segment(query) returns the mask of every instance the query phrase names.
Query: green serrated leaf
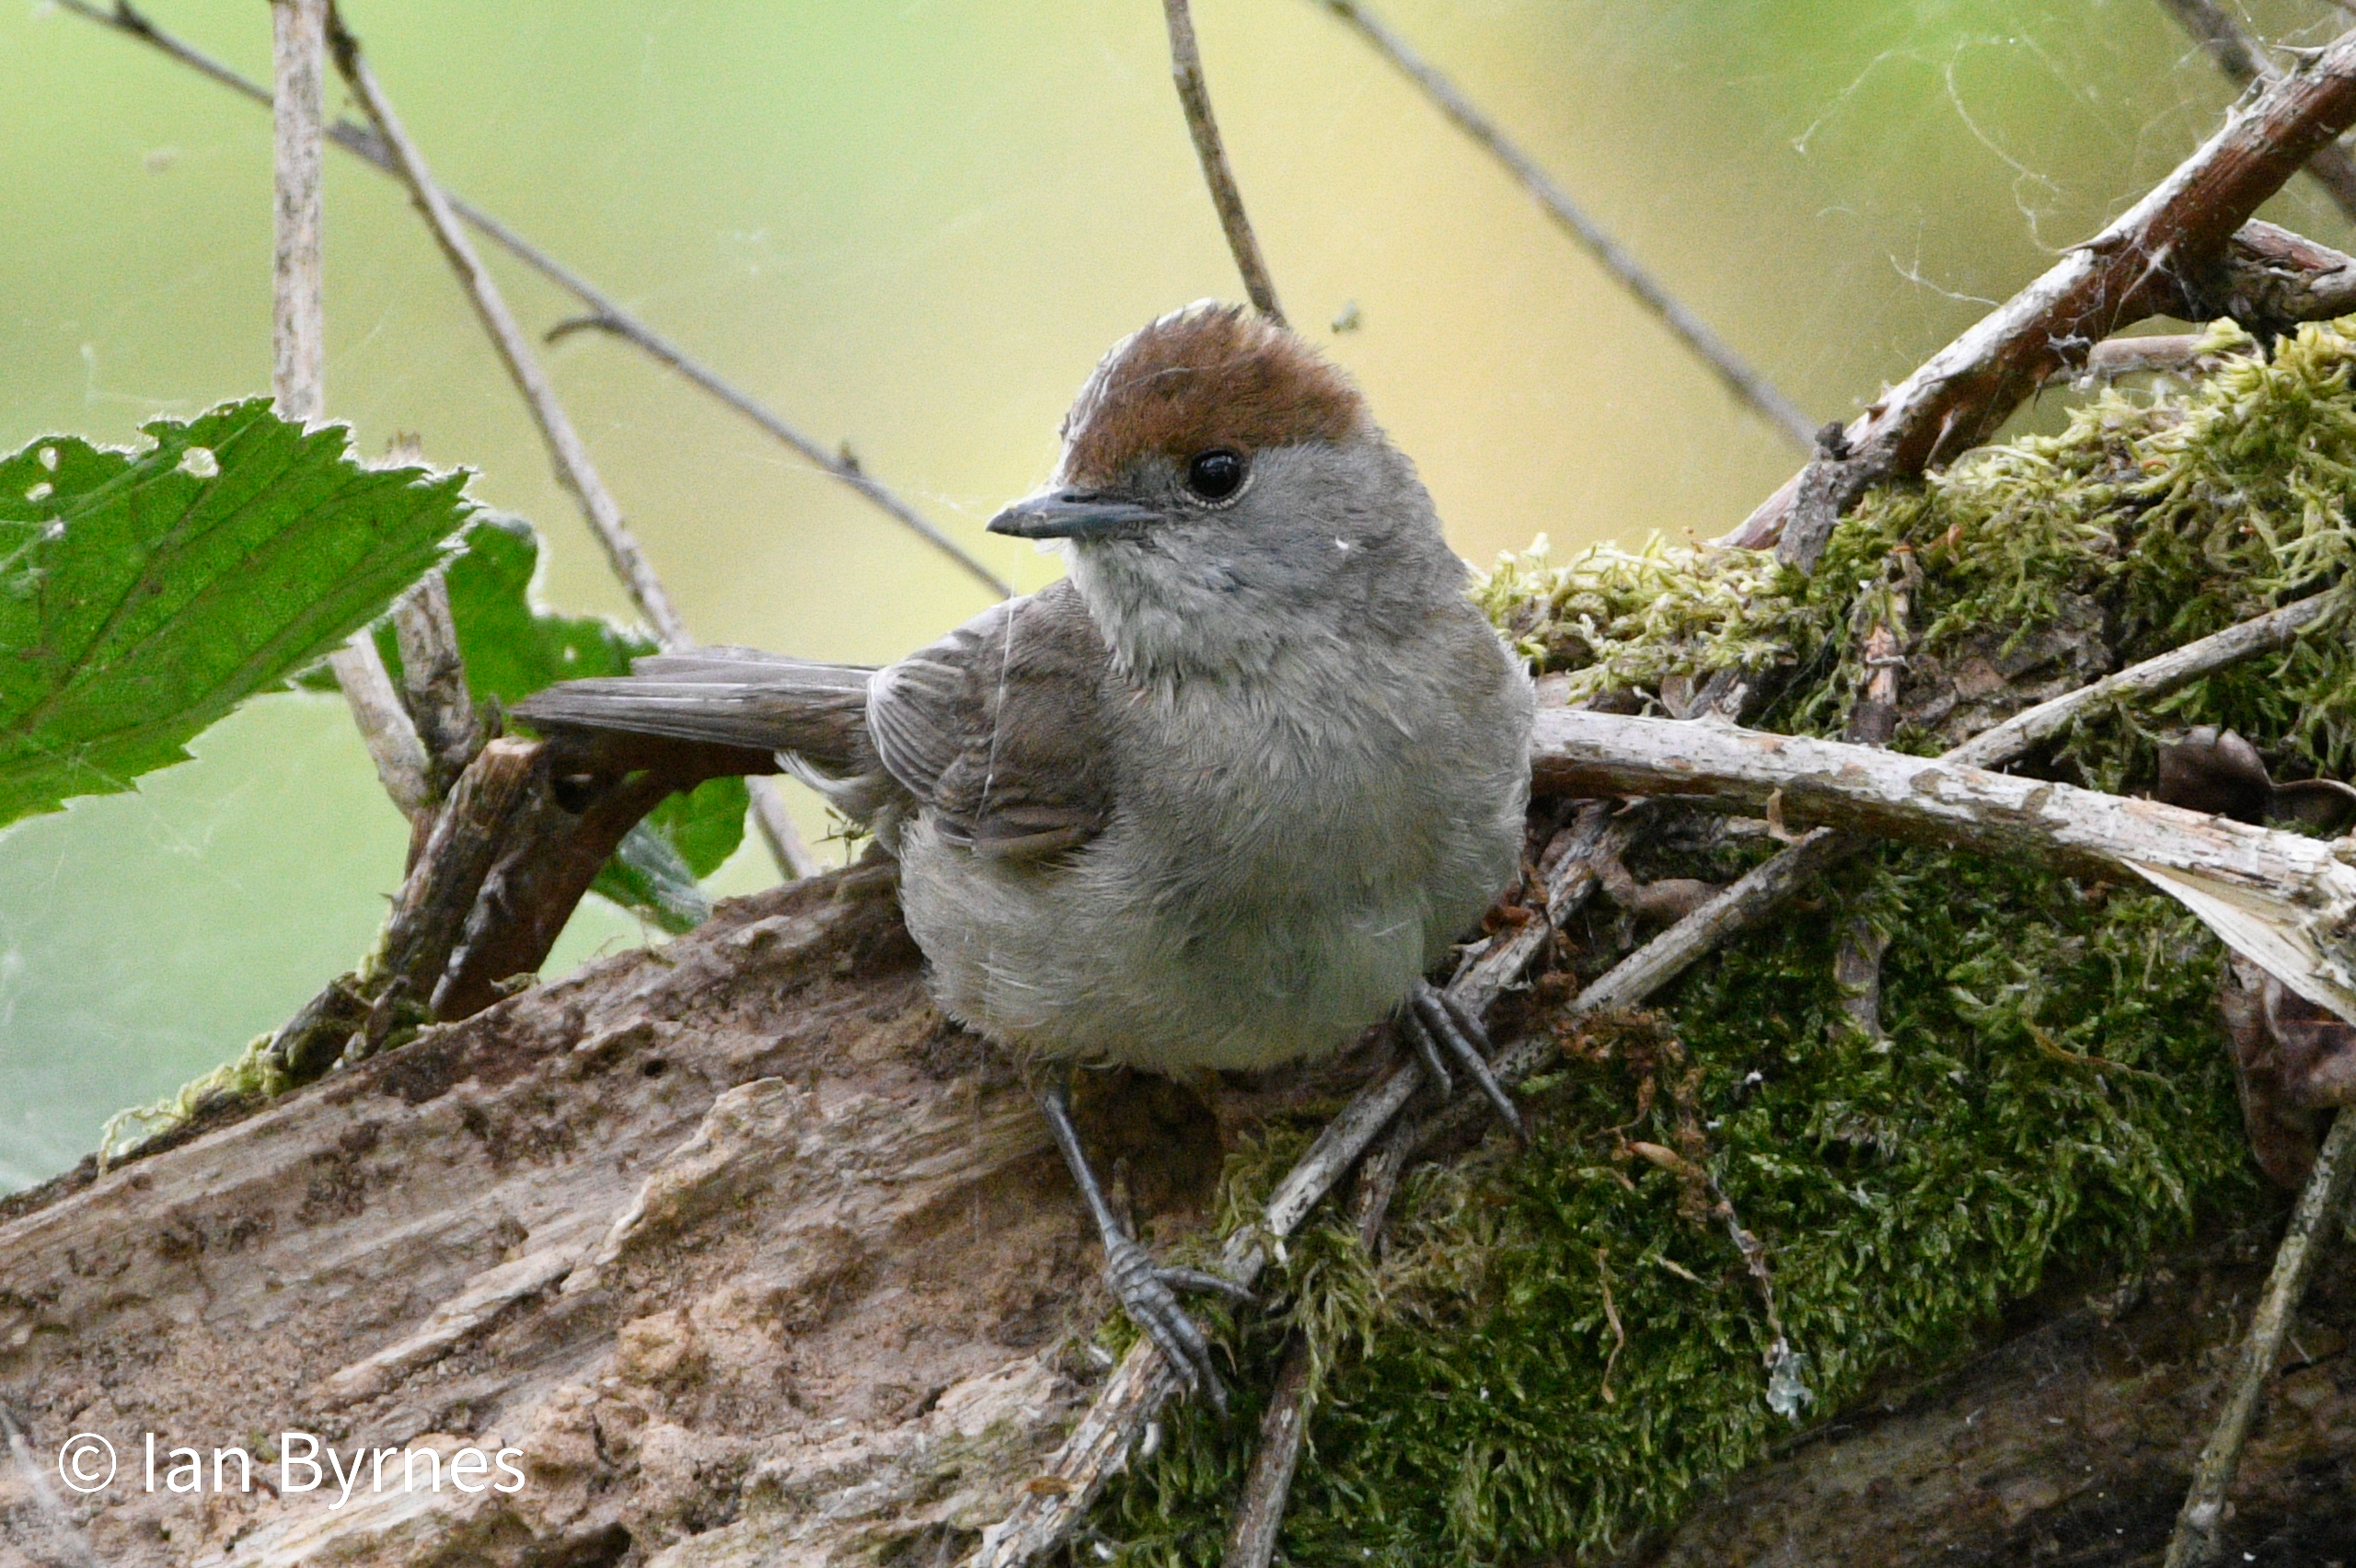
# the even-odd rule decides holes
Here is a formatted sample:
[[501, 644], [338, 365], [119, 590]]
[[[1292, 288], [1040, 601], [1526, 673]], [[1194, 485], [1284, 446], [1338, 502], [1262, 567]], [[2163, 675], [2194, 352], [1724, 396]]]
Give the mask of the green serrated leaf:
[[596, 616], [568, 616], [534, 608], [529, 593], [537, 564], [538, 540], [529, 525], [513, 517], [483, 517], [466, 532], [463, 550], [445, 572], [456, 626], [473, 696], [511, 703], [564, 679], [627, 674], [631, 659], [657, 651], [652, 639]]
[[75, 437], [42, 438], [0, 462], [0, 824], [54, 808], [70, 796], [125, 790], [138, 774], [186, 759], [185, 743], [251, 693], [274, 686], [364, 625], [441, 556], [441, 545], [472, 515], [460, 475], [436, 477], [416, 468], [369, 469], [352, 459], [341, 427], [304, 432], [256, 399], [222, 407], [187, 422], [162, 419], [144, 427], [156, 446], [143, 454], [99, 448]]

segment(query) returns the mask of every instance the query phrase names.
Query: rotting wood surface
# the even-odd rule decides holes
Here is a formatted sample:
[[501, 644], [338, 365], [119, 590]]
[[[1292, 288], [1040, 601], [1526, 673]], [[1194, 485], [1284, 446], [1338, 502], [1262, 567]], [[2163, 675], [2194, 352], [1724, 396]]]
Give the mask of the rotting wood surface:
[[[81, 1500], [46, 1478], [104, 1563], [539, 1562], [825, 1561], [1002, 1509], [1075, 1397], [1063, 1346], [1102, 1309], [1081, 1216], [1029, 1098], [1007, 1070], [931, 1009], [889, 900], [837, 901], [831, 883], [743, 901], [660, 956], [634, 952], [518, 997], [154, 1156], [14, 1202], [0, 1228], [0, 1396], [46, 1464], [72, 1433], [104, 1435], [123, 1460], [114, 1487]], [[518, 1447], [530, 1480], [521, 1493], [353, 1494], [181, 1496], [143, 1491], [144, 1445], [264, 1448], [287, 1428], [352, 1446]], [[0, 1463], [0, 1563], [82, 1562], [24, 1475]]]
[[[663, 951], [611, 959], [129, 1164], [0, 1203], [0, 1398], [44, 1463], [74, 1432], [107, 1435], [125, 1461], [114, 1488], [79, 1500], [46, 1478], [98, 1561], [110, 1564], [837, 1564], [954, 1560], [1038, 1473], [1097, 1376], [1071, 1347], [1106, 1308], [1083, 1217], [1027, 1097], [1003, 1063], [931, 1009], [888, 899], [840, 897], [836, 879], [725, 905], [712, 922]], [[2057, 1296], [2050, 1325], [1889, 1412], [1850, 1411], [1796, 1455], [1740, 1479], [1646, 1561], [1729, 1564], [2020, 1561], [2050, 1538], [2104, 1549], [2071, 1562], [2139, 1562], [2162, 1540], [2258, 1262], [2229, 1261], [2153, 1285], [2111, 1324]], [[2356, 1418], [2355, 1303], [2342, 1253], [2310, 1308], [2237, 1489], [2245, 1520], [2266, 1531], [2347, 1511]], [[142, 1491], [140, 1443], [254, 1450], [292, 1428], [340, 1446], [517, 1447], [529, 1480], [520, 1494], [375, 1492], [183, 1496]], [[1195, 1221], [1219, 1152], [1215, 1122], [1169, 1111], [1175, 1093], [1138, 1079], [1097, 1104], [1091, 1135], [1126, 1148], [1139, 1216], [1161, 1236]], [[0, 1565], [85, 1562], [19, 1470], [0, 1463]]]

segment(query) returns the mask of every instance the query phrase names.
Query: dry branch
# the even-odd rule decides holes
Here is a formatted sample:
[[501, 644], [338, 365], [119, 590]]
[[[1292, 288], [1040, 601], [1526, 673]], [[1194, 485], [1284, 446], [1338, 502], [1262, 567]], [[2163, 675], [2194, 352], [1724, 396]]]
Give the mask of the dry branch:
[[329, 666], [343, 693], [382, 783], [397, 808], [413, 823], [432, 806], [435, 795], [428, 782], [429, 760], [411, 717], [403, 705], [370, 633], [364, 629], [328, 657]]
[[1841, 743], [1665, 721], [1565, 710], [1541, 714], [1534, 752], [1534, 778], [1539, 789], [1575, 795], [1675, 795], [1752, 812], [1779, 811], [1782, 818], [1999, 857], [2025, 858], [2077, 873], [2142, 876], [2186, 905], [2230, 945], [2301, 993], [2350, 1018], [2356, 1014], [2356, 870], [2324, 843], [2159, 803], [1989, 772], [1946, 760], [1900, 756]]
[[2042, 276], [1946, 347], [1866, 410], [1726, 539], [1753, 548], [1774, 544], [1793, 562], [1809, 569], [1839, 518], [1871, 484], [1918, 474], [1985, 440], [2047, 378], [2082, 364], [2094, 344], [2131, 323], [2173, 308], [2203, 276], [2224, 261], [2232, 235], [2316, 152], [2356, 121], [2356, 33], [2351, 31], [2271, 84], [2147, 195], [2091, 240], [2073, 248]]
[[763, 774], [777, 767], [773, 755], [712, 744], [647, 744], [634, 736], [565, 737], [549, 743], [540, 751], [531, 795], [496, 854], [457, 942], [431, 990], [431, 1013], [435, 1020], [465, 1019], [494, 1003], [516, 976], [537, 973], [582, 898], [633, 826], [665, 798], [719, 776]]
[[1678, 299], [1448, 78], [1357, 0], [1320, 0], [1322, 5], [1359, 34], [1421, 88], [1450, 121], [1502, 164], [1560, 226], [1571, 235], [1633, 296], [1651, 312], [1738, 397], [1807, 452], [1814, 449], [1817, 427], [1771, 381], [1751, 367]]
[[[2237, 88], [2246, 90], [2255, 84], [2271, 85], [2282, 73], [2266, 54], [2264, 43], [2245, 31], [2226, 9], [2213, 0], [2158, 0], [2160, 4], [2203, 50]], [[2309, 159], [2305, 170], [2321, 186], [2349, 221], [2356, 222], [2356, 159], [2337, 141], [2319, 148]]]
[[2112, 338], [2094, 346], [2076, 380], [2080, 386], [2090, 380], [2112, 380], [2136, 374], [2184, 374], [2201, 365], [2203, 334], [2169, 334]]
[[513, 824], [527, 801], [538, 745], [513, 737], [491, 742], [456, 783], [418, 862], [397, 897], [380, 948], [380, 971], [406, 981], [422, 999], [431, 995], [458, 941], [493, 861], [513, 837]]
[[[1002, 598], [1012, 594], [1010, 585], [853, 462], [833, 453], [641, 322], [600, 290], [492, 215], [445, 190], [451, 209], [470, 226], [587, 307], [588, 314], [570, 326], [594, 326], [627, 340], [740, 414], [913, 531]], [[110, 10], [86, 0], [55, 0], [64, 9], [150, 44], [158, 52], [245, 98], [267, 107], [272, 102], [271, 92], [156, 25], [126, 0], [119, 0]], [[400, 178], [393, 155], [370, 130], [341, 120], [326, 129], [327, 139], [389, 177]]]
[[[694, 645], [685, 622], [629, 529], [535, 354], [415, 144], [409, 139], [352, 36], [336, 21], [329, 38], [340, 71], [358, 98], [449, 261], [542, 433], [560, 482], [572, 493], [621, 582], [665, 648], [679, 649]], [[752, 817], [788, 877], [815, 875], [821, 863], [801, 836], [772, 784], [757, 779], [751, 785]]]
[[2180, 299], [2161, 302], [2162, 312], [2189, 321], [2229, 317], [2255, 332], [2279, 335], [2305, 321], [2331, 319], [2356, 309], [2356, 258], [2262, 220], [2251, 220], [2234, 234], [2222, 263], [2205, 272], [2184, 274]]
[[328, 0], [272, 0], [275, 80], [273, 391], [282, 416], [306, 423], [323, 413], [322, 153], [322, 86]]
[[[324, 414], [322, 95], [328, 0], [273, 0], [274, 120], [273, 397], [281, 416], [308, 424]], [[427, 757], [368, 630], [363, 629], [329, 662], [385, 788], [399, 810], [414, 823], [441, 792], [428, 777]]]
[[335, 979], [280, 1029], [270, 1048], [272, 1063], [297, 1083], [314, 1078], [341, 1059], [364, 1059], [404, 1025], [468, 1019], [490, 1007], [538, 970], [581, 899], [632, 826], [666, 797], [717, 777], [759, 775], [777, 767], [769, 754], [714, 745], [653, 742], [625, 735], [565, 736], [544, 743], [504, 737], [484, 745], [463, 772], [441, 812], [423, 815], [431, 829], [416, 836], [412, 863], [376, 951], [358, 973]]
[[445, 579], [438, 570], [426, 576], [394, 605], [393, 618], [408, 706], [430, 765], [428, 780], [433, 798], [441, 800], [473, 759], [480, 741]]
[[[1944, 765], [1987, 768], [2006, 767], [2064, 732], [2082, 718], [2107, 707], [2150, 700], [2241, 660], [2287, 645], [2334, 608], [2334, 596], [2318, 594], [2141, 663], [2017, 714], [1952, 749], [1937, 760]], [[1574, 1017], [1636, 1006], [1819, 876], [1867, 846], [1869, 837], [1819, 826], [1665, 930], [1583, 989], [1565, 1011]], [[1552, 1043], [1533, 1038], [1507, 1046], [1495, 1064], [1501, 1080], [1518, 1082], [1545, 1066]], [[1422, 1148], [1461, 1129], [1468, 1120], [1453, 1106], [1403, 1138], [1412, 1148]]]
[[1255, 1451], [1224, 1555], [1224, 1568], [1269, 1568], [1309, 1419], [1310, 1350], [1305, 1337], [1296, 1332], [1288, 1344], [1260, 1426]]
[[2316, 1268], [2326, 1226], [2340, 1214], [2356, 1172], [2356, 1113], [2344, 1109], [2337, 1114], [2291, 1219], [2239, 1352], [2233, 1378], [2215, 1427], [2202, 1451], [2165, 1558], [2165, 1568], [2203, 1568], [2222, 1556], [2226, 1501], [2260, 1397], [2275, 1368]]
[[1260, 313], [1281, 325], [1285, 320], [1271, 278], [1247, 215], [1214, 118], [1187, 0], [1162, 0], [1172, 55], [1172, 76], [1192, 138], [1224, 233], [1252, 303]]

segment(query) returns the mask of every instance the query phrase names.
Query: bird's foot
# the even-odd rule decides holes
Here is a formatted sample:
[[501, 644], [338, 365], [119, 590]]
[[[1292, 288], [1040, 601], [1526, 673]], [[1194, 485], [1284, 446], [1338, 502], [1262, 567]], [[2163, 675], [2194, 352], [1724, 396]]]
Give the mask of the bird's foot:
[[1253, 1299], [1246, 1287], [1218, 1275], [1189, 1268], [1160, 1265], [1135, 1239], [1111, 1203], [1086, 1156], [1071, 1116], [1068, 1081], [1060, 1078], [1037, 1086], [1037, 1099], [1054, 1138], [1097, 1227], [1106, 1257], [1105, 1277], [1134, 1322], [1161, 1350], [1189, 1391], [1203, 1389], [1222, 1416], [1226, 1411], [1226, 1391], [1214, 1366], [1209, 1342], [1177, 1300], [1178, 1290], [1216, 1292], [1242, 1304]]
[[1443, 989], [1420, 979], [1399, 1014], [1403, 1031], [1443, 1100], [1452, 1097], [1454, 1085], [1448, 1065], [1450, 1060], [1466, 1072], [1500, 1118], [1518, 1138], [1527, 1139], [1526, 1128], [1514, 1104], [1486, 1060], [1490, 1043], [1482, 1021]]
[[1133, 1321], [1158, 1346], [1190, 1391], [1201, 1389], [1222, 1416], [1227, 1411], [1226, 1390], [1215, 1366], [1208, 1339], [1176, 1298], [1180, 1290], [1218, 1293], [1241, 1305], [1253, 1299], [1248, 1289], [1219, 1275], [1190, 1268], [1159, 1265], [1144, 1248], [1126, 1236], [1109, 1235], [1105, 1237], [1107, 1279]]

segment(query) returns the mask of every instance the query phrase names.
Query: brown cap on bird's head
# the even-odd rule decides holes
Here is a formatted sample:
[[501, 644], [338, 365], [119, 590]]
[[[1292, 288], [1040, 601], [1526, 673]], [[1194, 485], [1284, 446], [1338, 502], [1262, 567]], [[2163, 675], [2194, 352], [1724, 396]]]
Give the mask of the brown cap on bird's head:
[[1170, 313], [1114, 346], [1084, 385], [1064, 423], [1064, 480], [1071, 484], [1109, 484], [1120, 478], [1138, 458], [1158, 454], [1182, 463], [1203, 452], [1222, 447], [1244, 453], [1313, 440], [1347, 442], [1373, 429], [1363, 397], [1343, 373], [1298, 335], [1240, 306], [1204, 302]]

